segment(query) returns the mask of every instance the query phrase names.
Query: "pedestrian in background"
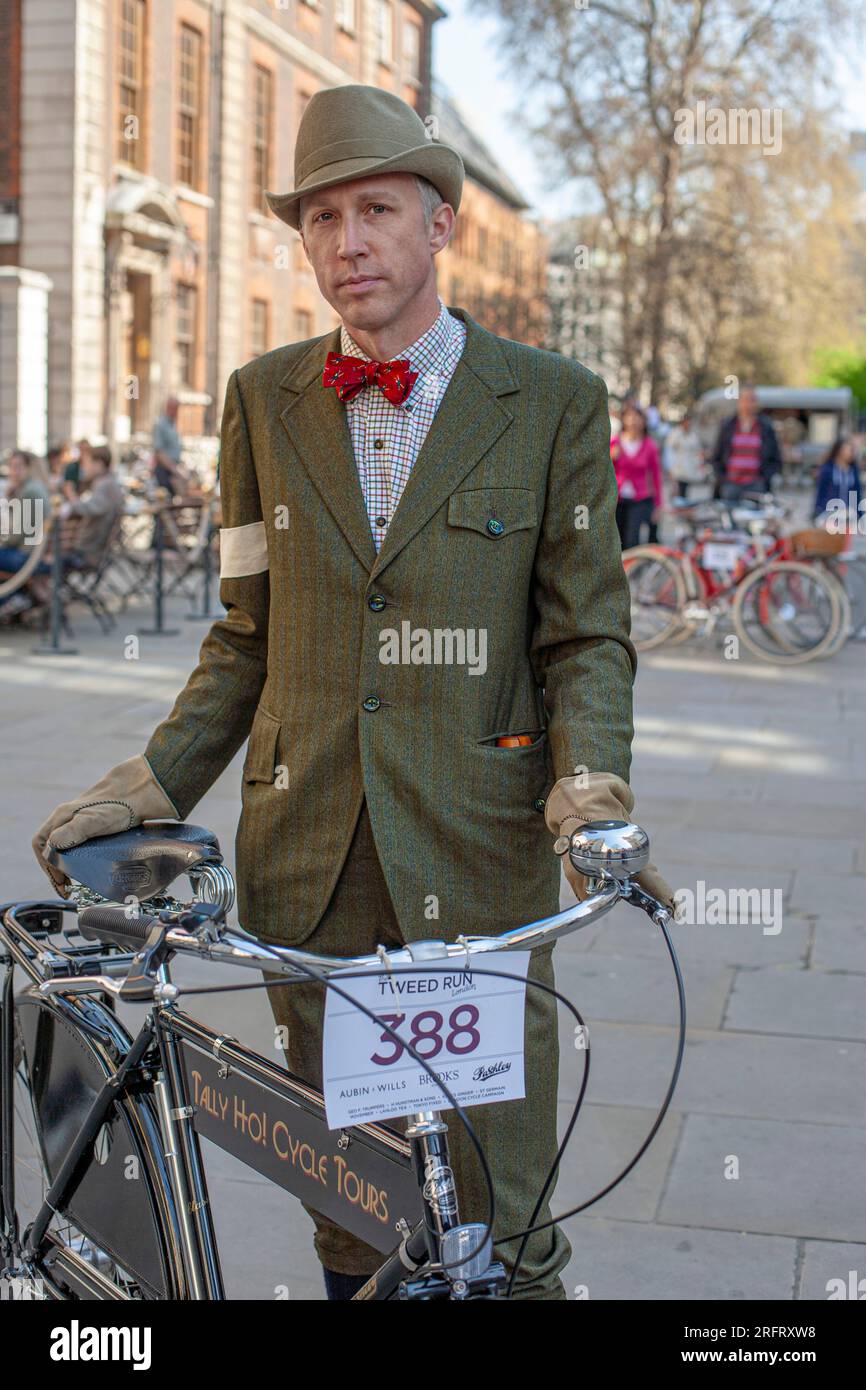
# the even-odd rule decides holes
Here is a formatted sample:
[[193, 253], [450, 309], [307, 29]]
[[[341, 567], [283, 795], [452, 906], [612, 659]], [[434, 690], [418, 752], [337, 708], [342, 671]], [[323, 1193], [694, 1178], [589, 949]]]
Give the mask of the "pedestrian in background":
[[166, 489], [171, 496], [182, 494], [185, 489], [185, 481], [181, 467], [182, 444], [176, 425], [179, 403], [178, 398], [172, 395], [167, 398], [163, 412], [158, 418], [153, 428], [153, 440], [154, 458], [153, 471], [157, 485]]
[[708, 470], [704, 458], [704, 450], [697, 430], [690, 415], [686, 414], [680, 422], [671, 429], [666, 439], [664, 455], [665, 468], [676, 485], [677, 497], [688, 499], [690, 487], [705, 480]]
[[826, 513], [832, 501], [841, 503], [849, 514], [853, 509], [853, 520], [856, 529], [862, 495], [862, 489], [857, 450], [851, 438], [843, 435], [836, 440], [821, 467], [818, 475], [813, 517], [817, 519]]
[[[0, 572], [13, 573], [23, 566], [33, 544], [41, 537], [41, 528], [51, 511], [51, 501], [48, 476], [43, 461], [27, 450], [14, 450], [9, 458], [5, 499], [7, 504], [16, 500], [22, 505], [19, 513], [7, 507], [0, 514]], [[20, 513], [22, 519], [29, 514], [37, 524], [38, 530], [33, 532], [23, 525], [16, 527], [13, 523], [13, 518]]]
[[776, 433], [768, 416], [759, 411], [757, 393], [752, 385], [744, 384], [739, 391], [737, 413], [721, 424], [711, 460], [716, 476], [714, 496], [736, 501], [747, 491], [771, 491], [772, 479], [782, 468], [782, 460]]
[[72, 546], [64, 556], [74, 568], [93, 568], [99, 563], [117, 519], [124, 509], [125, 497], [122, 487], [112, 470], [112, 458], [110, 450], [103, 445], [91, 450], [83, 461], [82, 480], [82, 496], [66, 502], [60, 510], [60, 518], [65, 519], [71, 516], [82, 518]]
[[[27, 562], [32, 552], [32, 546], [41, 540], [45, 522], [51, 513], [51, 499], [47, 469], [42, 459], [25, 450], [14, 450], [9, 459], [5, 500], [6, 504], [16, 501], [20, 504], [18, 511], [5, 506], [0, 513], [0, 580], [17, 573]], [[30, 596], [16, 591], [0, 601], [5, 617], [12, 611], [19, 612], [33, 606]], [[42, 575], [48, 573], [48, 566], [41, 560], [33, 573]]]
[[70, 457], [68, 441], [63, 441], [53, 444], [47, 451], [45, 458], [45, 464], [49, 479], [49, 484], [52, 489], [59, 489], [67, 463]]
[[616, 522], [623, 551], [639, 544], [641, 525], [651, 526], [663, 504], [663, 494], [660, 459], [656, 442], [648, 435], [646, 415], [634, 401], [628, 401], [622, 407], [622, 429], [611, 441], [611, 456], [616, 476], [619, 498], [616, 509]]
[[93, 447], [88, 439], [82, 437], [70, 451], [62, 473], [61, 493], [68, 500], [73, 500], [82, 490], [89, 463], [92, 456]]

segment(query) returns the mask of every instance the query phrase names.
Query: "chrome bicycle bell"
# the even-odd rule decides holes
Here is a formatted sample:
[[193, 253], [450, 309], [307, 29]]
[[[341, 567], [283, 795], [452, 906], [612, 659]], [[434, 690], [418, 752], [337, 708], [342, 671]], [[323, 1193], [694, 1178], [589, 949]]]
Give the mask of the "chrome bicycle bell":
[[[621, 820], [598, 820], [586, 824], [569, 837], [561, 836], [554, 846], [562, 852], [567, 848], [571, 863], [576, 870], [590, 878], [613, 878], [621, 881], [639, 874], [649, 863], [649, 837], [639, 825]], [[562, 844], [567, 839], [567, 846]]]

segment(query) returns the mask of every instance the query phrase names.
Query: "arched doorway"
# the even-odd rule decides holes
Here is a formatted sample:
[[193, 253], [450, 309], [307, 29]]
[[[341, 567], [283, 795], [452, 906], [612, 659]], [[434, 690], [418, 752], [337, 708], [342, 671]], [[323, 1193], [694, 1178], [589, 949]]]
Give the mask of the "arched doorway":
[[107, 338], [105, 434], [118, 447], [149, 435], [163, 395], [169, 391], [170, 363], [169, 318], [173, 279], [183, 262], [194, 258], [194, 247], [171, 190], [149, 180], [120, 179], [108, 196], [105, 222], [106, 256]]

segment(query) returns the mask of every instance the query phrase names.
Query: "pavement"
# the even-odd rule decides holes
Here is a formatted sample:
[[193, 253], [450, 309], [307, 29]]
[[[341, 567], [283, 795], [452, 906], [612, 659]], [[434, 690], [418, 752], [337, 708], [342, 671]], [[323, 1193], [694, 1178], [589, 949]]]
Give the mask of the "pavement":
[[[564, 1275], [569, 1298], [689, 1300], [826, 1299], [830, 1280], [866, 1279], [866, 838], [863, 833], [866, 762], [866, 643], [851, 643], [829, 661], [781, 670], [750, 659], [726, 660], [716, 638], [643, 655], [635, 688], [634, 813], [651, 834], [654, 859], [673, 886], [694, 892], [693, 920], [671, 928], [686, 986], [688, 1029], [682, 1072], [669, 1113], [648, 1152], [619, 1187], [565, 1226], [575, 1253]], [[175, 600], [167, 613], [176, 637], [136, 636], [151, 616], [144, 606], [126, 613], [107, 637], [86, 616], [76, 617], [76, 655], [37, 655], [33, 633], [0, 627], [4, 791], [0, 816], [0, 899], [44, 896], [47, 885], [30, 852], [31, 835], [55, 805], [87, 787], [109, 767], [141, 750], [190, 672], [208, 624], [185, 618], [189, 603]], [[621, 906], [596, 927], [557, 946], [557, 986], [576, 1003], [590, 1026], [591, 1070], [587, 1097], [559, 1179], [553, 1210], [578, 1206], [628, 1164], [650, 1129], [669, 1082], [678, 1039], [674, 976], [662, 936], [644, 915]], [[204, 1145], [228, 1294], [235, 1298], [321, 1299], [323, 1292], [308, 1219], [297, 1201], [208, 1143]], [[274, 1056], [272, 1017], [261, 993], [196, 998], [190, 1012]], [[216, 830], [229, 863], [240, 802], [240, 754], [194, 811], [193, 820]], [[560, 1110], [565, 1123], [579, 1086], [582, 1061], [570, 1015], [562, 1018]], [[176, 973], [181, 981], [213, 981], [216, 971], [195, 965]], [[745, 913], [741, 890], [754, 891]]]

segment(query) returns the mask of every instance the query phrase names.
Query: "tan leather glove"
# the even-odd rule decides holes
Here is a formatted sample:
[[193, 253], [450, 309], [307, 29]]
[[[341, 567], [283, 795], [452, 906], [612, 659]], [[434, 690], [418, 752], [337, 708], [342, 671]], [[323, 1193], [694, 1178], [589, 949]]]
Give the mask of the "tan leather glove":
[[154, 776], [144, 756], [139, 754], [116, 766], [88, 790], [72, 800], [58, 806], [38, 831], [32, 842], [37, 860], [61, 896], [68, 896], [70, 885], [69, 879], [44, 857], [47, 844], [64, 851], [94, 838], [126, 830], [150, 819], [179, 819], [177, 811]]
[[[573, 776], [558, 779], [547, 799], [545, 811], [546, 824], [554, 835], [571, 835], [581, 826], [591, 821], [610, 819], [631, 821], [635, 798], [628, 785], [617, 775], [605, 772], [592, 772], [580, 777]], [[651, 862], [636, 878], [637, 885], [674, 911], [673, 892]], [[587, 878], [574, 869], [567, 853], [563, 857], [564, 872], [578, 899], [582, 901], [587, 895]]]

